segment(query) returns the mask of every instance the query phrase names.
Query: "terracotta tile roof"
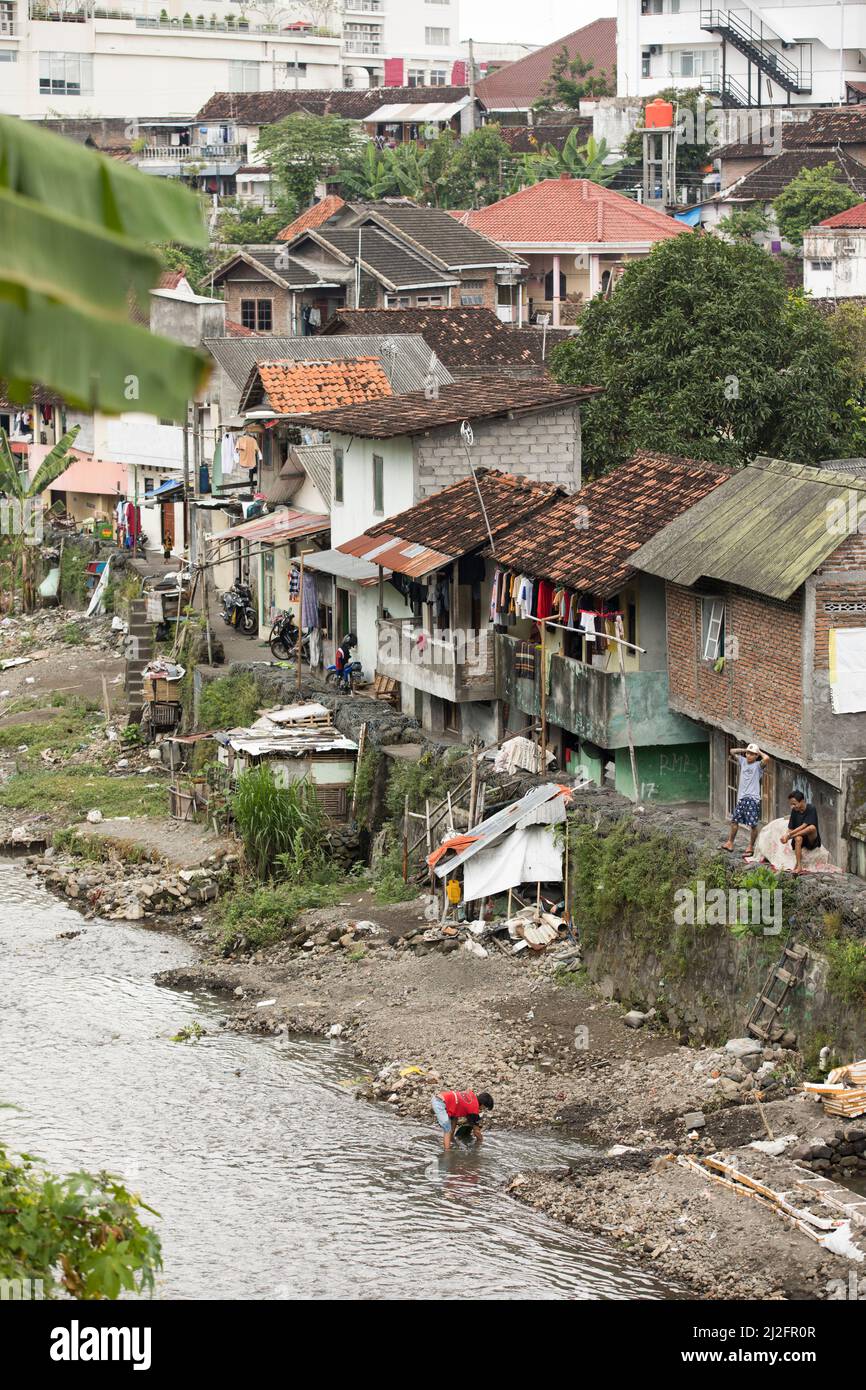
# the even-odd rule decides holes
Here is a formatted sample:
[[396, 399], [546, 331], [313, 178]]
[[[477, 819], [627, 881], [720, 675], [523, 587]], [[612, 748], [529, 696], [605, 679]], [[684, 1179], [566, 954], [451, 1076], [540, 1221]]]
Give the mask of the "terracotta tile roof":
[[848, 209], [824, 219], [819, 225], [824, 227], [835, 228], [866, 228], [866, 202], [862, 202]]
[[567, 123], [553, 120], [536, 123], [532, 125], [500, 126], [500, 135], [514, 153], [537, 153], [548, 145], [553, 146], [556, 150], [561, 151], [574, 126], [579, 127], [581, 143], [592, 134], [593, 124], [592, 117], [578, 117]]
[[332, 410], [337, 407], [373, 402], [393, 395], [390, 383], [379, 358], [371, 356], [333, 360], [259, 362], [252, 370], [241, 397], [240, 408], [244, 410], [253, 408], [257, 400], [262, 404], [266, 401], [277, 414], [308, 414]]
[[821, 148], [801, 148], [785, 150], [780, 154], [765, 161], [756, 169], [737, 182], [731, 184], [715, 196], [718, 201], [727, 199], [766, 202], [776, 198], [800, 172], [830, 164], [836, 164], [841, 181], [854, 189], [859, 196], [866, 197], [866, 167], [842, 149], [827, 147]]
[[353, 120], [363, 120], [385, 103], [424, 104], [432, 102], [457, 102], [468, 94], [468, 86], [344, 89], [292, 89], [243, 93], [216, 92], [196, 114], [196, 123], [232, 120], [240, 125], [259, 126], [276, 122], [291, 114], [336, 115]]
[[165, 270], [161, 272], [158, 282], [158, 288], [167, 289], [176, 289], [181, 282], [185, 277], [185, 272], [181, 270]]
[[[413, 544], [421, 544], [452, 556], [464, 554], [489, 543], [487, 528], [475, 485], [471, 477], [465, 477], [399, 514], [369, 527], [365, 533], [369, 536], [397, 536]], [[479, 468], [475, 472], [491, 531], [494, 537], [539, 510], [565, 498], [567, 493], [557, 486], [494, 470]]]
[[604, 72], [613, 78], [616, 62], [616, 19], [602, 18], [580, 28], [493, 73], [476, 84], [476, 95], [489, 109], [528, 108], [542, 93], [554, 60], [565, 46], [571, 59], [579, 53], [584, 60], [593, 62], [593, 75], [597, 76]]
[[858, 104], [813, 111], [808, 121], [794, 121], [783, 126], [783, 148], [787, 149], [851, 143], [857, 144], [866, 143], [866, 107]]
[[592, 386], [570, 387], [540, 379], [518, 380], [511, 377], [487, 377], [479, 380], [467, 379], [442, 386], [437, 397], [430, 399], [421, 390], [392, 398], [328, 411], [308, 420], [319, 429], [371, 438], [386, 438], [418, 433], [445, 425], [515, 413], [569, 408], [590, 397], [600, 394], [602, 388]]
[[538, 339], [537, 351], [533, 351], [526, 334], [502, 324], [493, 311], [485, 308], [442, 308], [337, 310], [322, 330], [323, 335], [356, 334], [420, 334], [442, 363], [448, 367], [529, 365], [540, 360], [541, 333], [530, 330]]
[[544, 180], [484, 208], [463, 214], [469, 226], [506, 245], [512, 247], [586, 244], [655, 243], [688, 231], [683, 225], [612, 190], [587, 180], [564, 177]]
[[611, 597], [634, 574], [628, 558], [652, 536], [731, 476], [712, 465], [676, 456], [643, 451], [598, 480], [509, 529], [496, 543], [496, 559], [514, 571], [549, 580], [600, 598]]
[[344, 200], [337, 195], [327, 195], [326, 197], [303, 212], [277, 234], [277, 240], [289, 241], [303, 231], [321, 226], [328, 221], [345, 205]]
[[231, 337], [237, 337], [256, 336], [254, 331], [233, 320], [227, 319], [225, 323], [226, 336]]

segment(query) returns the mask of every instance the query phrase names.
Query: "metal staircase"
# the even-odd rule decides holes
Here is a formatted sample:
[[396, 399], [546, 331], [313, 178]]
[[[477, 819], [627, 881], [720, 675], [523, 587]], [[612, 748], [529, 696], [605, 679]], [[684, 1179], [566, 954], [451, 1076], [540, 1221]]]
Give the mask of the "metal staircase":
[[701, 28], [718, 35], [747, 57], [757, 68], [789, 94], [806, 95], [811, 93], [811, 72], [805, 73], [798, 64], [794, 63], [770, 46], [761, 33], [729, 11], [702, 9], [701, 14]]
[[708, 95], [716, 97], [723, 108], [748, 108], [751, 104], [748, 92], [741, 84], [728, 76], [723, 77], [715, 75], [702, 78], [701, 87]]

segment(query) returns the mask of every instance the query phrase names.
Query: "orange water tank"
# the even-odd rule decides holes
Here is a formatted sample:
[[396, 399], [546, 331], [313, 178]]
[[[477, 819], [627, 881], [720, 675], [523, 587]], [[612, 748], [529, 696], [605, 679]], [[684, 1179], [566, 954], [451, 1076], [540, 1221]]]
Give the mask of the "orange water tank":
[[674, 116], [673, 103], [656, 98], [645, 107], [645, 127], [659, 129], [669, 128], [673, 126]]

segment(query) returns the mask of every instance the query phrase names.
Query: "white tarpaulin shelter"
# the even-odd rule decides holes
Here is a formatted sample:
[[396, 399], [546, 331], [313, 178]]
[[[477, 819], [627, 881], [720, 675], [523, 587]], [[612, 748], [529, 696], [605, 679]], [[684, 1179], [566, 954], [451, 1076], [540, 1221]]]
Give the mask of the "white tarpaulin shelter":
[[562, 880], [562, 847], [555, 843], [555, 827], [551, 825], [533, 825], [514, 830], [466, 861], [464, 868], [464, 899], [471, 902], [519, 886], [523, 883], [558, 882]]
[[829, 629], [829, 655], [831, 698], [833, 713], [866, 712], [866, 627]]

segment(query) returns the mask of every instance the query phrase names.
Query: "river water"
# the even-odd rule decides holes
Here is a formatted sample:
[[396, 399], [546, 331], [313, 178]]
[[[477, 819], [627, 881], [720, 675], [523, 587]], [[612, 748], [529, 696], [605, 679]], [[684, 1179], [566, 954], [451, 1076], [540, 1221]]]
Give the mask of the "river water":
[[[361, 1068], [344, 1045], [314, 1039], [287, 1043], [234, 1035], [221, 1028], [222, 1010], [215, 998], [155, 986], [153, 973], [194, 959], [190, 945], [170, 935], [126, 925], [84, 919], [26, 875], [20, 862], [0, 859], [0, 1100], [21, 1108], [0, 1111], [2, 1134], [12, 1148], [36, 1153], [57, 1170], [106, 1168], [121, 1175], [159, 1212], [165, 1269], [158, 1286], [162, 1297], [218, 1299], [415, 1298], [665, 1298], [666, 1289], [601, 1242], [560, 1228], [502, 1193], [502, 1179], [522, 1168], [552, 1165], [580, 1152], [574, 1144], [493, 1129], [480, 1151], [455, 1150], [443, 1158], [436, 1130], [351, 1098], [351, 1084]], [[199, 1043], [173, 1044], [170, 1037], [196, 1019], [208, 1030]], [[58, 933], [78, 930], [76, 939], [61, 939]]]

